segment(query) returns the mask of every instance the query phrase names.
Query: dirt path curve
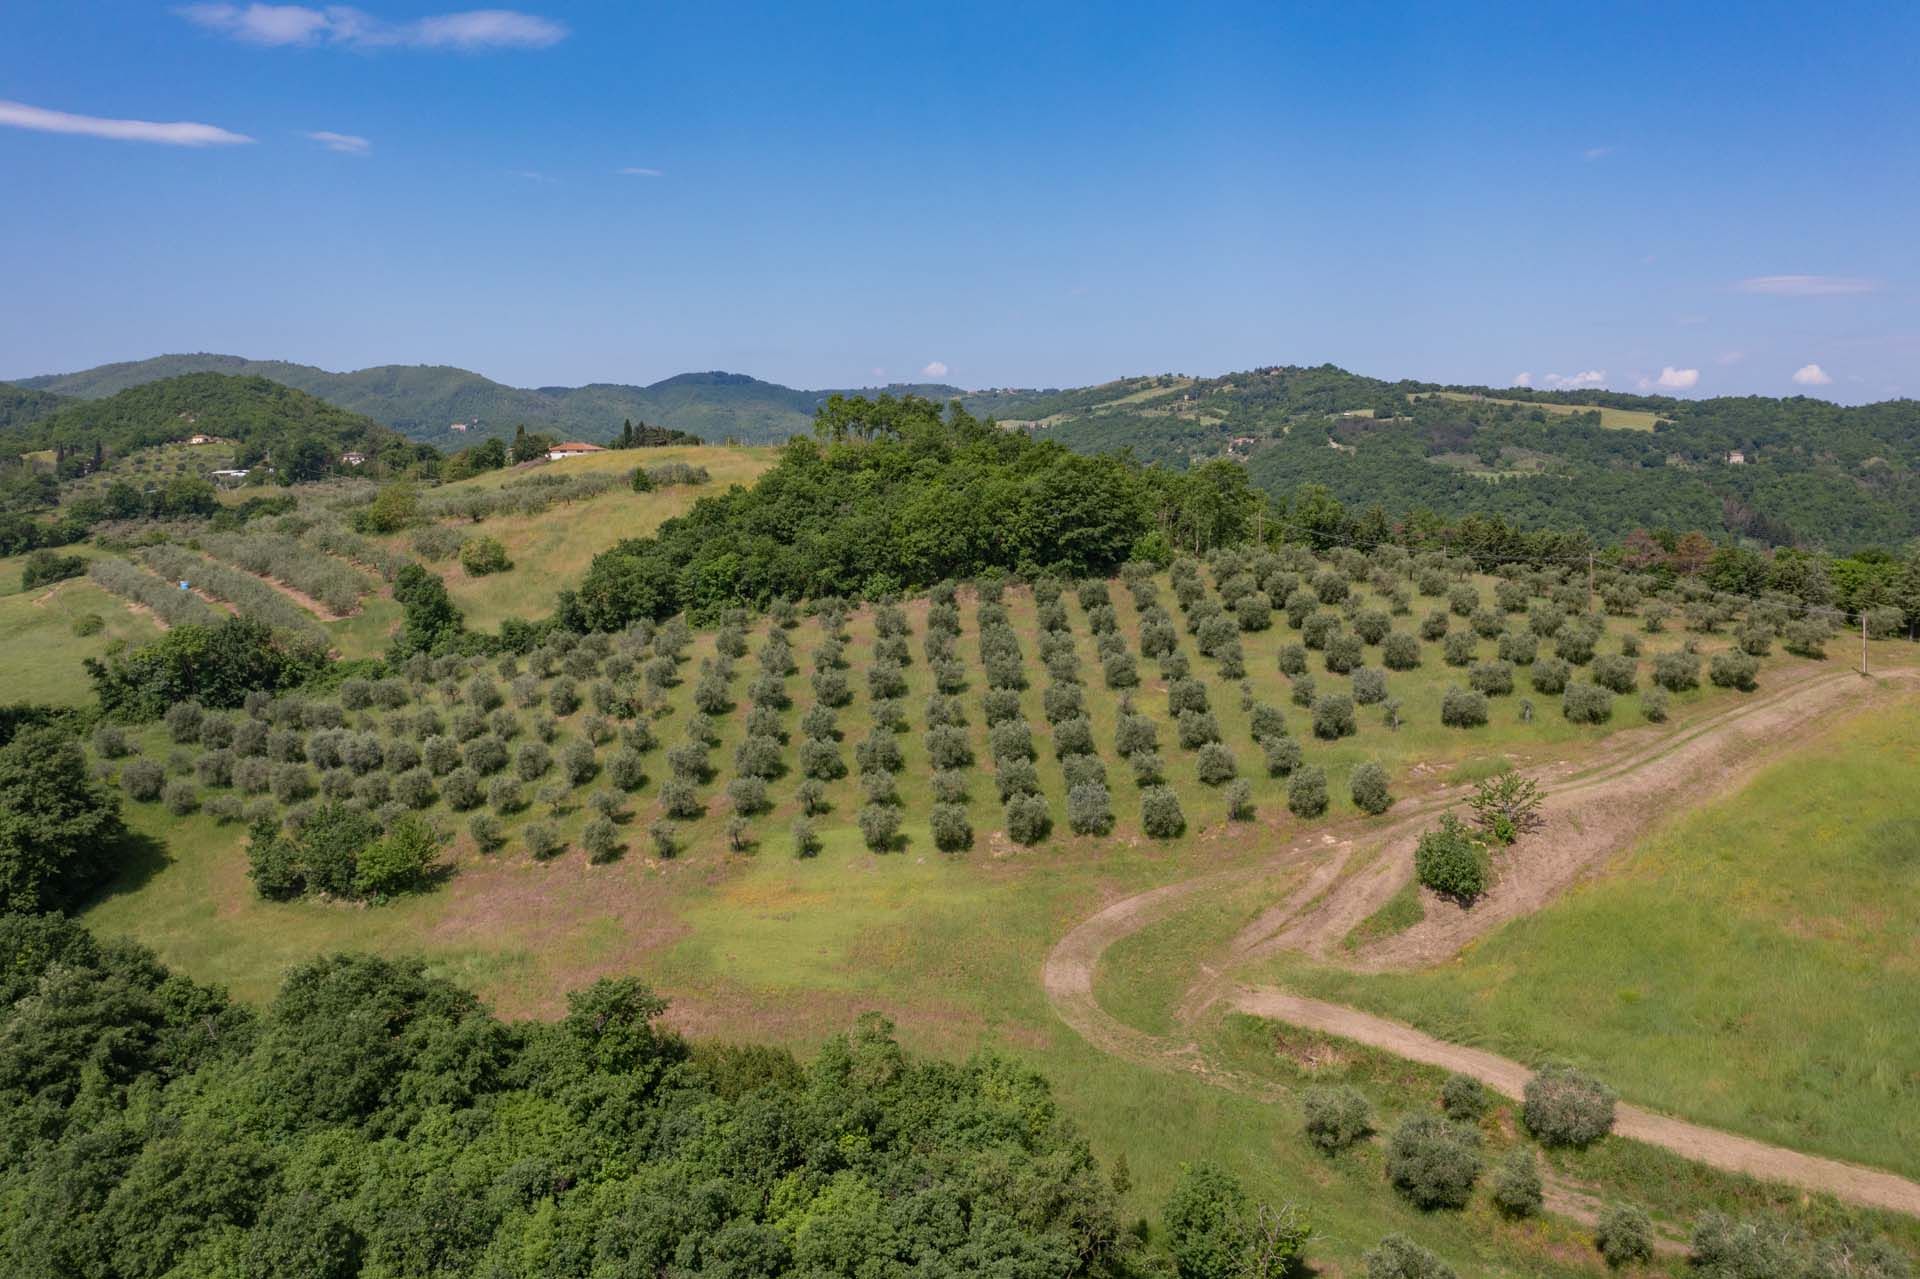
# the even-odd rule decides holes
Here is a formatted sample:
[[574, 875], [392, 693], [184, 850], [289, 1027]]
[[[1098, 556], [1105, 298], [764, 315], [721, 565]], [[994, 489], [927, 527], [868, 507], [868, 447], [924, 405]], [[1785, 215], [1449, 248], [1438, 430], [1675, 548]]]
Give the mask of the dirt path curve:
[[[1825, 1193], [1853, 1203], [1920, 1216], [1920, 1183], [1874, 1169], [1798, 1152], [1683, 1121], [1622, 1102], [1616, 1110], [1615, 1134], [1661, 1147], [1716, 1168]], [[1293, 995], [1269, 988], [1241, 988], [1228, 998], [1238, 1010], [1362, 1043], [1429, 1065], [1474, 1076], [1493, 1089], [1518, 1100], [1533, 1072], [1522, 1064], [1487, 1052], [1439, 1040], [1400, 1023], [1328, 1002]]]
[[[1413, 843], [1437, 811], [1458, 800], [1466, 788], [1441, 788], [1397, 805], [1391, 823], [1354, 821], [1298, 837], [1253, 866], [1213, 872], [1113, 902], [1071, 930], [1049, 953], [1041, 970], [1044, 989], [1058, 1016], [1099, 1049], [1144, 1064], [1206, 1076], [1226, 1087], [1242, 1086], [1231, 1075], [1211, 1069], [1199, 1047], [1185, 1035], [1158, 1037], [1123, 1024], [1100, 1007], [1092, 986], [1100, 958], [1110, 946], [1200, 898], [1293, 868], [1308, 869], [1301, 884], [1237, 935], [1212, 965], [1204, 965], [1177, 1011], [1183, 1027], [1221, 1003], [1474, 1074], [1501, 1091], [1517, 1097], [1530, 1073], [1523, 1064], [1436, 1039], [1358, 1010], [1233, 983], [1234, 968], [1280, 950], [1297, 950], [1366, 971], [1436, 963], [1498, 924], [1540, 908], [1636, 841], [1665, 816], [1729, 791], [1801, 740], [1809, 723], [1863, 706], [1914, 680], [1920, 670], [1900, 669], [1867, 680], [1845, 670], [1814, 673], [1673, 730], [1630, 730], [1614, 735], [1595, 757], [1528, 768], [1548, 791], [1547, 828], [1529, 839], [1529, 855], [1503, 868], [1497, 886], [1469, 912], [1430, 902], [1427, 921], [1354, 956], [1340, 952], [1339, 943], [1408, 880]], [[1920, 1215], [1920, 1185], [1892, 1174], [1812, 1156], [1623, 1105], [1616, 1131], [1716, 1167], [1817, 1190], [1847, 1201]], [[1272, 1095], [1273, 1086], [1246, 1080], [1247, 1090]]]

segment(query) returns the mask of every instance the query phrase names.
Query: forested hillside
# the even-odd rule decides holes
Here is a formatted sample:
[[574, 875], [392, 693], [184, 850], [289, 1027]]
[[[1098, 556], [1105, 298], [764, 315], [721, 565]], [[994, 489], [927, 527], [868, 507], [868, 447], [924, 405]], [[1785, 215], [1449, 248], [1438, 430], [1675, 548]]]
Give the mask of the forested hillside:
[[[579, 387], [515, 388], [456, 367], [385, 365], [340, 374], [308, 365], [216, 354], [182, 354], [108, 365], [75, 373], [20, 379], [20, 387], [97, 399], [158, 380], [199, 372], [262, 377], [307, 392], [399, 431], [411, 439], [450, 449], [491, 437], [509, 438], [517, 426], [563, 438], [605, 442], [629, 419], [679, 430], [713, 441], [732, 439], [745, 443], [779, 442], [809, 429], [814, 408], [834, 392], [798, 390], [739, 374], [716, 372], [682, 374], [648, 386], [600, 383]], [[958, 392], [957, 387], [903, 388], [941, 399]]]
[[1394, 518], [1424, 508], [1446, 517], [1498, 516], [1530, 527], [1587, 531], [1603, 541], [1617, 540], [1638, 527], [1688, 530], [1841, 551], [1867, 546], [1896, 546], [1920, 533], [1920, 402], [1904, 400], [1850, 407], [1802, 397], [1688, 400], [1607, 393], [1500, 392], [1368, 378], [1325, 366], [1269, 368], [1212, 379], [1143, 378], [1082, 392], [1000, 393], [970, 398], [967, 403], [1083, 453], [1127, 448], [1143, 459], [1175, 465], [1226, 457], [1246, 460], [1256, 485], [1276, 495], [1316, 482], [1356, 509], [1377, 504]]
[[57, 412], [67, 401], [63, 396], [0, 382], [0, 431], [36, 422]]
[[[6, 430], [5, 452], [55, 448], [92, 454], [96, 447], [113, 456], [202, 434], [232, 441], [240, 446], [239, 465], [272, 455], [281, 467], [297, 465], [318, 471], [333, 467], [344, 450], [360, 450], [371, 454], [399, 440], [381, 424], [307, 394], [261, 377], [196, 372], [134, 387], [103, 399], [73, 401], [50, 416]], [[296, 446], [311, 457], [294, 458]]]

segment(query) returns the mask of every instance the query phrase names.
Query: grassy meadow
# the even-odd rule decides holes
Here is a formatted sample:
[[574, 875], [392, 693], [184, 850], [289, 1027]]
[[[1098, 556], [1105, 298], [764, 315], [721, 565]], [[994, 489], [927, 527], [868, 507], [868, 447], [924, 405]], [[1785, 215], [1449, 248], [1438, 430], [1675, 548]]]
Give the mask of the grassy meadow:
[[1280, 960], [1272, 973], [1296, 989], [1396, 1016], [1435, 1034], [1529, 1060], [1566, 1057], [1592, 1067], [1634, 1101], [1787, 1146], [1920, 1176], [1920, 787], [1920, 709], [1910, 702], [1863, 714], [1823, 732], [1737, 792], [1678, 816], [1607, 875], [1532, 916], [1509, 923], [1446, 966], [1410, 974], [1361, 976]]

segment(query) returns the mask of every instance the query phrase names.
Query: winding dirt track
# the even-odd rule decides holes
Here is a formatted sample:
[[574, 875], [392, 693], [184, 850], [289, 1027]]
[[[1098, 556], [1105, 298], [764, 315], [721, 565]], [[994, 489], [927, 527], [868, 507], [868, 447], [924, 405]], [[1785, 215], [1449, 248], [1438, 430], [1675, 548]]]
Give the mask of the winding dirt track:
[[[1043, 966], [1043, 986], [1057, 1014], [1098, 1049], [1144, 1064], [1196, 1073], [1220, 1085], [1271, 1097], [1277, 1089], [1213, 1069], [1198, 1046], [1184, 1035], [1156, 1037], [1117, 1021], [1094, 998], [1093, 979], [1101, 957], [1112, 944], [1208, 896], [1291, 868], [1307, 868], [1301, 885], [1247, 926], [1197, 976], [1177, 1011], [1184, 1028], [1218, 1005], [1320, 1031], [1478, 1078], [1506, 1095], [1518, 1097], [1532, 1071], [1520, 1062], [1434, 1038], [1402, 1024], [1351, 1008], [1233, 982], [1231, 973], [1244, 964], [1286, 949], [1369, 972], [1438, 963], [1493, 927], [1540, 908], [1627, 849], [1668, 815], [1732, 790], [1802, 740], [1808, 725], [1882, 699], [1920, 674], [1904, 668], [1865, 679], [1845, 670], [1801, 678], [1673, 731], [1637, 730], [1616, 734], [1596, 759], [1528, 768], [1548, 793], [1545, 828], [1527, 840], [1525, 852], [1497, 868], [1497, 884], [1470, 912], [1429, 899], [1423, 923], [1354, 954], [1341, 949], [1342, 940], [1409, 880], [1413, 844], [1436, 812], [1459, 799], [1466, 788], [1443, 788], [1398, 806], [1389, 824], [1355, 822], [1298, 838], [1253, 866], [1207, 874], [1116, 901], [1075, 927], [1050, 952]], [[1614, 1131], [1714, 1167], [1827, 1194], [1847, 1202], [1920, 1216], [1920, 1183], [1881, 1171], [1805, 1154], [1622, 1104]]]

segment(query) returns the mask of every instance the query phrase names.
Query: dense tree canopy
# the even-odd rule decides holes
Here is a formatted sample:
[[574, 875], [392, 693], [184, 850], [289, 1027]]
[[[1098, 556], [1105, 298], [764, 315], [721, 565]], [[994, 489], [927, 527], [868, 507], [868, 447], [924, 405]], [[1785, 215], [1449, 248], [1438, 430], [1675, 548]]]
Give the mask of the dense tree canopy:
[[756, 486], [701, 500], [685, 517], [667, 522], [654, 537], [624, 541], [596, 559], [566, 613], [588, 627], [617, 628], [636, 618], [784, 597], [880, 593], [998, 569], [1104, 575], [1125, 560], [1150, 526], [1149, 489], [1141, 469], [1121, 459], [1087, 457], [993, 428], [955, 407], [945, 418], [927, 400], [836, 398], [820, 412], [822, 443], [797, 439]]
[[35, 911], [65, 908], [98, 883], [111, 869], [113, 854], [125, 836], [116, 793], [89, 778], [85, 756], [67, 733], [56, 727], [32, 727], [18, 733], [0, 751], [0, 910]]
[[823, 1275], [896, 1276], [927, 1271], [1060, 1278], [1102, 1269], [1120, 1240], [1111, 1191], [1083, 1140], [1060, 1118], [1041, 1078], [993, 1056], [958, 1065], [907, 1058], [884, 1020], [868, 1016], [803, 1066], [777, 1050], [687, 1044], [658, 1025], [664, 1005], [635, 979], [603, 980], [573, 996], [558, 1023], [507, 1025], [419, 962], [336, 955], [296, 967], [273, 1003], [256, 1017], [127, 943], [103, 944], [57, 917], [0, 916], [0, 1262], [0, 1275], [487, 1276]]

